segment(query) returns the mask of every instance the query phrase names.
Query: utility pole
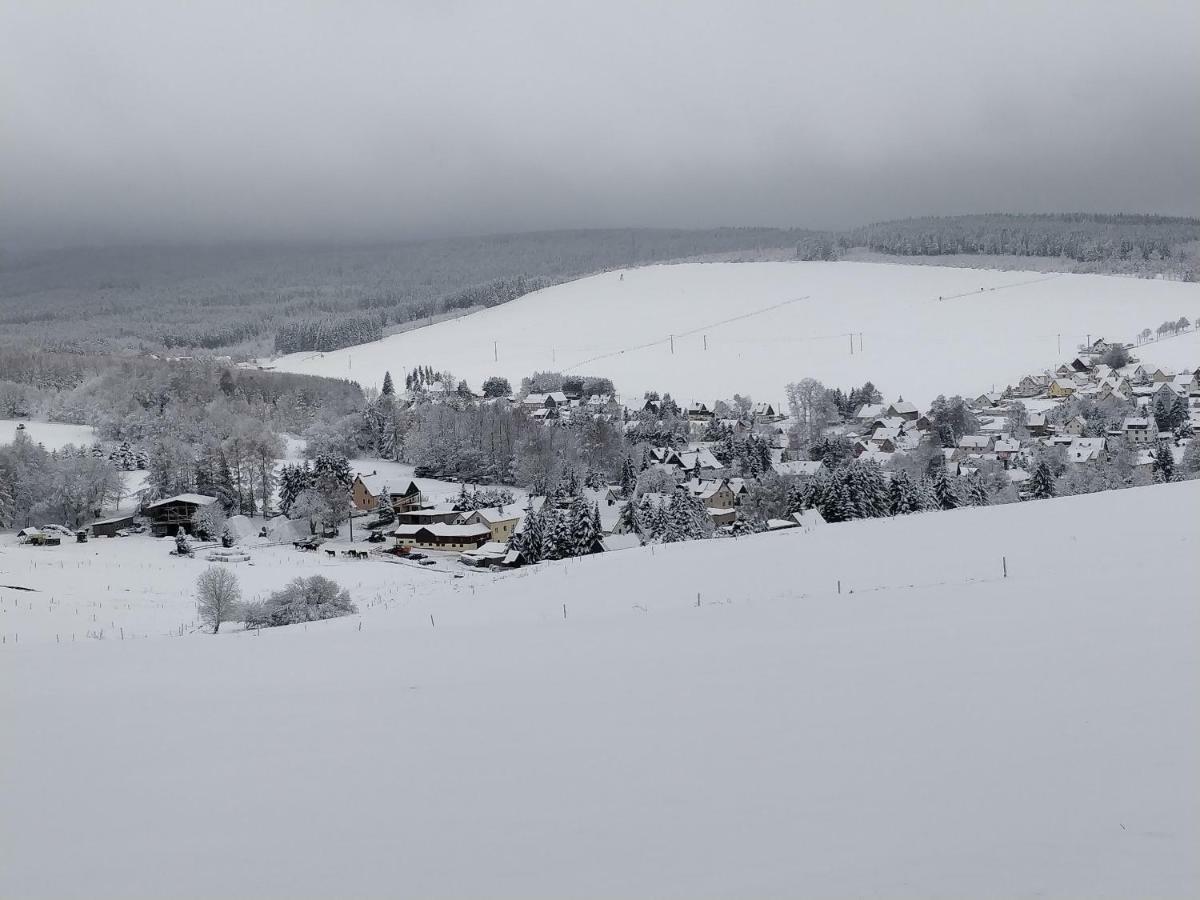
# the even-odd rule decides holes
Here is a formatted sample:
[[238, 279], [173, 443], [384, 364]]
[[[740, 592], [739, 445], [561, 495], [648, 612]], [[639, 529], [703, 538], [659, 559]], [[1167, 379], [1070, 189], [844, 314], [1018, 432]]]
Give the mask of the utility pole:
[[852, 356], [854, 353], [854, 337], [853, 333], [849, 333], [850, 341], [850, 355]]
[[494, 349], [494, 361], [498, 361], [498, 341], [493, 341]]
[[670, 351], [672, 355], [675, 353], [674, 347], [674, 338], [673, 333], [670, 338]]
[[703, 335], [703, 347], [706, 352], [708, 348], [707, 345], [707, 335]]

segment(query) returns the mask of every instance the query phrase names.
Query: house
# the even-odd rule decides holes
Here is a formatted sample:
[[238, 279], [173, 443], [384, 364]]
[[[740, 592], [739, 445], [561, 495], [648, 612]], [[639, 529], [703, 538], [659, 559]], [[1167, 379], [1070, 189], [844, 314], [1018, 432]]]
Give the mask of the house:
[[134, 524], [134, 517], [130, 515], [124, 515], [95, 521], [89, 526], [94, 537], [115, 537], [118, 531], [129, 528]]
[[1045, 436], [1049, 431], [1049, 427], [1044, 413], [1029, 413], [1027, 417], [1026, 426], [1031, 436], [1038, 437]]
[[919, 411], [915, 405], [900, 398], [885, 409], [885, 415], [891, 417], [898, 417], [910, 421], [914, 421], [920, 416]]
[[458, 524], [467, 525], [481, 525], [488, 528], [490, 533], [492, 542], [505, 543], [512, 537], [522, 514], [515, 505], [504, 506], [480, 509], [460, 514]]
[[982, 409], [986, 409], [996, 407], [1001, 403], [1003, 398], [1001, 394], [994, 392], [985, 392], [977, 397], [973, 402], [976, 407]]
[[1081, 373], [1086, 374], [1091, 372], [1093, 367], [1092, 367], [1091, 363], [1085, 360], [1080, 357], [1076, 357], [1070, 364], [1070, 369], [1077, 373]]
[[723, 510], [732, 510], [736, 504], [736, 495], [726, 480], [705, 480], [693, 479], [680, 486], [702, 502], [710, 512], [714, 509]]
[[402, 480], [395, 485], [389, 485], [384, 477], [373, 472], [368, 475], [356, 474], [351, 490], [351, 499], [355, 507], [362, 511], [371, 511], [379, 507], [383, 492], [387, 490], [390, 497], [392, 509], [397, 512], [418, 508], [422, 505], [422, 494], [415, 482], [410, 480], [406, 488], [399, 490]]
[[1175, 379], [1175, 373], [1172, 369], [1159, 368], [1154, 371], [1150, 377], [1151, 381], [1156, 384], [1171, 382]]
[[751, 411], [754, 419], [760, 421], [764, 420], [769, 421], [781, 418], [780, 414], [772, 404], [763, 402], [754, 404]]
[[502, 565], [509, 552], [509, 548], [506, 543], [488, 542], [476, 549], [463, 551], [460, 555], [459, 562], [472, 567], [482, 568]]
[[1021, 444], [1019, 440], [1009, 437], [1001, 437], [996, 440], [992, 448], [999, 460], [1003, 461], [1007, 461], [1019, 454], [1021, 449]]
[[1067, 457], [1070, 462], [1080, 464], [1094, 463], [1102, 459], [1106, 445], [1105, 438], [1075, 438], [1067, 448]]
[[711, 473], [721, 471], [724, 467], [707, 448], [702, 448], [679, 451], [665, 448], [651, 448], [650, 453], [651, 460], [660, 467], [691, 474], [695, 477], [707, 472]]
[[1049, 377], [1041, 375], [1027, 375], [1022, 378], [1015, 389], [1011, 390], [1014, 396], [1023, 397], [1034, 397], [1046, 390], [1049, 385]]
[[1049, 385], [1047, 391], [1048, 396], [1052, 398], [1065, 398], [1070, 396], [1075, 393], [1077, 386], [1073, 380], [1069, 378], [1059, 377], [1052, 380]]
[[1157, 439], [1158, 430], [1156, 422], [1152, 418], [1134, 417], [1125, 417], [1123, 424], [1123, 435], [1128, 444], [1132, 447], [1151, 445], [1155, 443]]
[[565, 393], [560, 391], [545, 393], [532, 393], [526, 396], [521, 402], [524, 408], [531, 410], [542, 408], [550, 410], [555, 410], [568, 404], [568, 399]]
[[195, 516], [203, 509], [217, 502], [217, 498], [195, 493], [185, 493], [154, 502], [143, 507], [143, 512], [150, 520], [152, 533], [157, 537], [174, 536], [181, 532], [191, 534]]
[[690, 404], [686, 409], [685, 412], [687, 418], [692, 421], [706, 421], [713, 418], [713, 412], [704, 402]]
[[474, 550], [490, 542], [491, 530], [484, 525], [449, 524], [438, 522], [426, 525], [399, 525], [392, 534], [396, 539], [396, 546], [402, 548], [456, 551]]
[[993, 436], [982, 434], [964, 435], [958, 440], [958, 449], [976, 453], [983, 452], [990, 452], [992, 448]]
[[886, 410], [883, 404], [869, 404], [861, 406], [853, 417], [861, 423], [868, 423], [885, 416]]
[[1063, 432], [1076, 437], [1082, 437], [1087, 429], [1087, 422], [1083, 417], [1076, 415], [1063, 425]]

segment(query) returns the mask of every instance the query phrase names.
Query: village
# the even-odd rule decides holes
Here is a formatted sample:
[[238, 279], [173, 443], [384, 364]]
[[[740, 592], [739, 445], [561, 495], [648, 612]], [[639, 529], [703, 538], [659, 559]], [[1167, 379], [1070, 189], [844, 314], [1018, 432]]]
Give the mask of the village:
[[[546, 491], [440, 480], [385, 460], [339, 460], [324, 483], [332, 485], [333, 501], [305, 506], [313, 476], [308, 463], [282, 466], [278, 515], [267, 518], [223, 514], [218, 497], [195, 490], [147, 501], [76, 527], [51, 523], [20, 528], [16, 541], [35, 547], [139, 535], [173, 539], [170, 552], [226, 563], [250, 561], [256, 547], [290, 544], [299, 552], [356, 560], [387, 560], [461, 575], [470, 570], [517, 568], [547, 560], [622, 550], [648, 543], [741, 536], [785, 529], [807, 530], [847, 519], [1025, 500], [1161, 481], [1195, 475], [1194, 428], [1200, 424], [1200, 367], [1176, 372], [1139, 362], [1131, 345], [1096, 339], [1055, 370], [1026, 375], [1014, 384], [970, 398], [938, 398], [925, 410], [900, 397], [886, 401], [870, 383], [847, 394], [818, 385], [789, 385], [787, 405], [744, 399], [684, 404], [652, 393], [632, 404], [620, 402], [614, 392], [587, 393], [585, 379], [565, 378], [559, 390], [474, 394], [469, 389], [410, 376], [395, 406], [502, 407], [552, 430], [600, 422], [624, 432], [629, 447], [617, 478], [569, 469]], [[130, 469], [145, 468], [145, 454], [124, 445], [110, 452]]]

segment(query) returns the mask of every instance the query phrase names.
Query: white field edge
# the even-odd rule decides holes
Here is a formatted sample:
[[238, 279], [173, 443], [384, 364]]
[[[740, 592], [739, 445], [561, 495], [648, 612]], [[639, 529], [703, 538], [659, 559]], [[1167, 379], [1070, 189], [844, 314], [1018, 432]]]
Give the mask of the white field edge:
[[[390, 595], [351, 619], [269, 632], [0, 646], [0, 895], [13, 897], [354, 896], [630, 896], [1186, 897], [1200, 880], [1198, 594], [1200, 481], [1024, 504], [837, 525], [815, 531], [645, 548], [538, 567], [494, 580], [429, 578], [398, 566], [338, 563], [326, 570], [366, 595]], [[132, 538], [122, 546], [147, 548], [141, 569], [129, 558], [110, 570], [112, 595], [153, 578], [184, 608], [199, 564], [165, 560], [163, 543]], [[82, 577], [66, 557], [22, 569], [42, 587], [19, 602], [44, 603], [44, 591]], [[237, 571], [256, 585], [301, 557], [283, 548]], [[6, 547], [7, 581], [25, 548]]]

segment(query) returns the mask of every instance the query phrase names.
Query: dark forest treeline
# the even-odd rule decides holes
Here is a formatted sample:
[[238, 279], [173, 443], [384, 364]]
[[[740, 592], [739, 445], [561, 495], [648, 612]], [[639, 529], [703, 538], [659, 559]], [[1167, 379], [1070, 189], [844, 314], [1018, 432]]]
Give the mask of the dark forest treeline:
[[1150, 262], [1175, 258], [1184, 245], [1200, 240], [1200, 219], [1144, 215], [1078, 213], [1034, 215], [995, 214], [918, 218], [874, 224], [839, 234], [836, 241], [841, 248], [861, 247], [878, 252], [904, 256], [931, 256], [973, 254], [1066, 258], [1083, 263], [1109, 260]]
[[529, 278], [519, 275], [508, 279], [496, 279], [485, 284], [475, 285], [434, 300], [418, 302], [399, 310], [384, 307], [366, 314], [331, 315], [318, 319], [284, 323], [275, 333], [274, 352], [281, 354], [302, 351], [329, 351], [381, 339], [386, 326], [406, 321], [413, 321], [447, 312], [500, 305], [553, 284], [549, 278]]
[[258, 355], [274, 350], [278, 333], [280, 349], [329, 349], [366, 332], [454, 310], [498, 304], [544, 286], [606, 269], [733, 251], [792, 249], [808, 232], [799, 229], [720, 228], [707, 230], [661, 229], [580, 230], [443, 239], [365, 246], [248, 245], [170, 246], [71, 249], [16, 257], [0, 255], [0, 345], [85, 354], [214, 351], [226, 354]]

